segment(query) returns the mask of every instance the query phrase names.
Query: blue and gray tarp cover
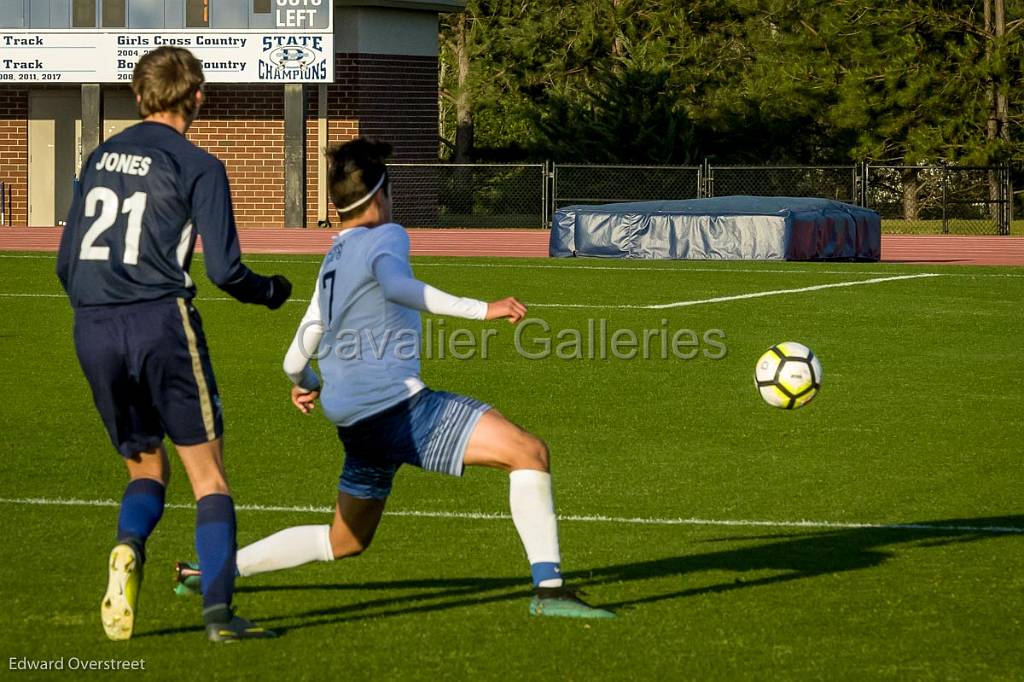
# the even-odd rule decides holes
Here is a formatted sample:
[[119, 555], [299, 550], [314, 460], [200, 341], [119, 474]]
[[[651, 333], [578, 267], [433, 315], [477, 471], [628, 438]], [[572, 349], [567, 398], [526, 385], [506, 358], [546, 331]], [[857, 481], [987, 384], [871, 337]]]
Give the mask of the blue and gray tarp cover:
[[872, 261], [880, 260], [881, 227], [879, 213], [866, 208], [827, 199], [782, 197], [728, 196], [704, 199], [569, 206], [556, 210], [553, 220], [549, 251], [551, 257], [584, 256], [614, 258], [663, 259], [783, 260], [850, 259]]

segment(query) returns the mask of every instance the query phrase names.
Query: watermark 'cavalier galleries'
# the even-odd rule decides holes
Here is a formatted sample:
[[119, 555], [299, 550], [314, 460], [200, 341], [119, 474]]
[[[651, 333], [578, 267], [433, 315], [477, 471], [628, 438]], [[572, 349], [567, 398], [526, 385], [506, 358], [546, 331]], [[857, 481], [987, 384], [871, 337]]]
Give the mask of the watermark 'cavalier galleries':
[[[542, 360], [554, 357], [560, 360], [690, 360], [698, 358], [721, 360], [727, 355], [726, 336], [724, 330], [710, 329], [700, 333], [686, 328], [672, 329], [667, 319], [662, 319], [658, 327], [635, 330], [631, 328], [611, 328], [607, 319], [586, 319], [576, 326], [555, 329], [544, 319], [527, 317], [516, 326], [512, 341], [513, 348], [525, 360]], [[322, 360], [330, 356], [347, 361], [363, 359], [381, 361], [386, 354], [401, 360], [410, 360], [415, 358], [468, 360], [489, 358], [494, 339], [499, 336], [499, 330], [489, 327], [459, 327], [449, 330], [444, 319], [427, 318], [422, 331], [406, 328], [384, 330], [376, 334], [371, 329], [341, 329], [322, 337], [317, 348], [300, 348], [308, 360]], [[302, 339], [308, 326], [324, 326], [318, 320], [306, 324], [298, 333]]]
[[668, 319], [662, 319], [660, 327], [635, 330], [628, 328], [609, 329], [607, 319], [587, 319], [583, 329], [568, 327], [554, 332], [546, 321], [536, 318], [527, 318], [517, 325], [514, 340], [516, 351], [527, 360], [539, 360], [554, 357], [561, 360], [605, 360], [611, 358], [622, 360], [670, 360], [691, 360], [700, 356], [714, 361], [726, 357], [725, 332], [717, 329], [707, 330], [701, 334], [689, 329], [670, 329]]

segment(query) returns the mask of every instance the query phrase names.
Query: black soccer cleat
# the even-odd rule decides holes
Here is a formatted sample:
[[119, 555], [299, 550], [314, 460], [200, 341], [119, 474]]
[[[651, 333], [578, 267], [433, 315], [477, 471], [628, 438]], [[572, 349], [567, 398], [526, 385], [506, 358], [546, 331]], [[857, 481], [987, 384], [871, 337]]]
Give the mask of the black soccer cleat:
[[251, 622], [232, 613], [231, 621], [218, 623], [207, 623], [206, 628], [208, 639], [212, 642], [231, 642], [252, 639], [268, 639], [277, 637], [275, 632], [256, 625]]

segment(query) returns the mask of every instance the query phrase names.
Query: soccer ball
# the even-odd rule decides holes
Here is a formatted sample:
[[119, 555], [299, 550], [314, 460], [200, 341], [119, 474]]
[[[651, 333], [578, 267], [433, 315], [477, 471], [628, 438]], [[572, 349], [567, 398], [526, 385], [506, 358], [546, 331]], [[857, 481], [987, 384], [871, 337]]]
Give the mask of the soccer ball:
[[754, 375], [755, 385], [762, 398], [770, 405], [784, 409], [794, 409], [804, 406], [814, 398], [820, 389], [822, 377], [822, 367], [818, 359], [810, 349], [798, 342], [785, 342], [774, 345], [763, 354], [757, 362]]

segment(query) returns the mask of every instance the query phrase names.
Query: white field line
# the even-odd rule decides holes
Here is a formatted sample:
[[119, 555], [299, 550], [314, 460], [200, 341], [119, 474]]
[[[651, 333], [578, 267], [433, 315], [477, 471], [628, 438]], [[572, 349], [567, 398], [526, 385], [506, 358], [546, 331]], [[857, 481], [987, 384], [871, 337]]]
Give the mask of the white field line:
[[[597, 515], [559, 515], [558, 520], [568, 522], [602, 523], [629, 525], [682, 526], [709, 526], [835, 529], [875, 529], [886, 530], [964, 532], [998, 534], [1024, 534], [1024, 527], [980, 526], [953, 524], [906, 524], [892, 523], [888, 524], [807, 520], [790, 521], [686, 518], [620, 517]], [[109, 499], [42, 498], [0, 498], [0, 504], [32, 506], [79, 507], [120, 507], [120, 502]], [[385, 511], [386, 516], [439, 519], [488, 520], [511, 521], [511, 515], [504, 513], [480, 512], [446, 512], [411, 510]], [[239, 511], [330, 514], [334, 512], [332, 507], [238, 504], [235, 508]], [[193, 510], [195, 505], [177, 504], [166, 504], [167, 509]]]
[[922, 273], [918, 274], [856, 280], [804, 287], [754, 292], [738, 295], [681, 301], [663, 304], [639, 305], [587, 304], [544, 304], [532, 303], [527, 306], [546, 308], [601, 309], [635, 309], [660, 310], [749, 299], [784, 295], [824, 290], [826, 289], [877, 284], [889, 282], [938, 277], [943, 276], [936, 273]]
[[[66, 299], [66, 294], [21, 293], [7, 292], [0, 292], [0, 298], [35, 298]], [[230, 297], [202, 297], [197, 299], [198, 303], [209, 301], [222, 302], [233, 301], [237, 300]], [[309, 303], [310, 299], [290, 298], [286, 303]]]
[[51, 260], [56, 260], [56, 254], [49, 255], [45, 254], [0, 254], [0, 258], [11, 259], [28, 259]]
[[[727, 274], [731, 273], [819, 275], [892, 275], [893, 270], [848, 270], [826, 269], [742, 268], [695, 266], [669, 267], [633, 267], [629, 266], [559, 265], [507, 263], [496, 263], [492, 264], [455, 262], [429, 263], [416, 262], [414, 267], [451, 267], [501, 269], [549, 269], [575, 271], [582, 270], [637, 272], [668, 272], [681, 274], [694, 273], [706, 273]], [[943, 272], [942, 276], [969, 277], [987, 277], [1024, 278], [1024, 274], [1006, 273], [953, 273]], [[262, 262], [302, 263], [302, 261], [267, 261]], [[918, 266], [935, 265], [923, 262]], [[898, 265], [914, 265], [914, 263], [902, 263]]]
[[[659, 310], [764, 297], [815, 291], [833, 288], [882, 283], [886, 282], [938, 277], [943, 276], [936, 273], [921, 273], [917, 274], [841, 282], [799, 288], [753, 292], [739, 295], [676, 302], [664, 304], [650, 304], [646, 305], [626, 304], [526, 303], [527, 307], [583, 309], [616, 309]], [[8, 293], [0, 293], [0, 298], [65, 298], [64, 294]], [[231, 297], [203, 297], [198, 301], [233, 301]], [[292, 298], [288, 303], [308, 303], [310, 299]]]
[[[439, 263], [414, 262], [415, 267], [483, 268], [492, 269], [548, 269], [568, 271], [649, 272], [667, 272], [680, 274], [695, 273], [713, 273], [724, 274], [735, 273], [805, 275], [891, 275], [893, 271], [871, 270], [756, 268], [741, 268], [698, 266], [664, 267], [603, 266], [568, 263], [564, 265], [555, 265], [535, 263], [471, 263], [454, 261]], [[288, 259], [266, 259], [255, 256], [246, 256], [245, 261], [256, 263], [319, 265], [323, 257], [316, 255], [309, 255]], [[1008, 273], [946, 273], [942, 276], [974, 278], [1024, 278], [1024, 274]], [[0, 254], [0, 258], [23, 259], [40, 259], [55, 260], [56, 255], [28, 254]], [[903, 263], [898, 265], [914, 265], [914, 263]], [[920, 266], [929, 265], [923, 261]]]

